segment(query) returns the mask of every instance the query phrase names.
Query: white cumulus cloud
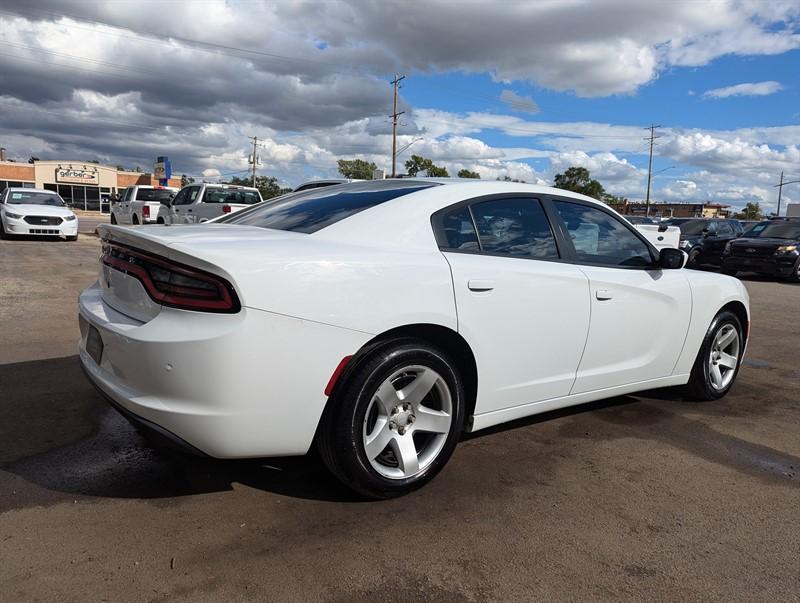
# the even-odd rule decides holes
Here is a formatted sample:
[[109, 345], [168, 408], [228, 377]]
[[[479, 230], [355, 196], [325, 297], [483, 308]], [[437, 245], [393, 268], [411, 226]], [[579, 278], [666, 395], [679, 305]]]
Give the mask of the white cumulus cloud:
[[781, 83], [776, 81], [762, 81], [764, 82], [743, 83], [709, 90], [703, 93], [703, 97], [708, 98], [725, 98], [737, 96], [767, 96], [781, 91], [783, 87]]

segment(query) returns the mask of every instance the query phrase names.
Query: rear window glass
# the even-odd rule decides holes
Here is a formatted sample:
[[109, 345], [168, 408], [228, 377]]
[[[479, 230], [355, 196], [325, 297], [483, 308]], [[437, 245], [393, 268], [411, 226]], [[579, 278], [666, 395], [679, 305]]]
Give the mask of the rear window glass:
[[136, 200], [143, 201], [160, 201], [169, 199], [171, 195], [174, 195], [174, 192], [166, 189], [138, 189], [136, 195]]
[[203, 203], [216, 203], [245, 204], [250, 205], [260, 203], [262, 199], [257, 191], [226, 189], [207, 188], [203, 198]]
[[286, 195], [253, 208], [236, 213], [221, 221], [230, 223], [311, 234], [362, 211], [404, 195], [428, 188], [437, 184], [414, 181], [383, 180], [327, 187]]

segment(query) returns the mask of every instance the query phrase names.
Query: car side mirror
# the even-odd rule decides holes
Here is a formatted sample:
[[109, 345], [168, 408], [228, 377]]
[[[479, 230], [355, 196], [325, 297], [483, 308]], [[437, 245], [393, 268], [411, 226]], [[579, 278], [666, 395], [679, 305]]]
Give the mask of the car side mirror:
[[661, 269], [678, 269], [683, 267], [688, 257], [684, 252], [678, 249], [670, 248], [665, 248], [660, 250], [658, 264]]
[[658, 232], [666, 232], [668, 229], [669, 225], [665, 223], [660, 223], [658, 227]]

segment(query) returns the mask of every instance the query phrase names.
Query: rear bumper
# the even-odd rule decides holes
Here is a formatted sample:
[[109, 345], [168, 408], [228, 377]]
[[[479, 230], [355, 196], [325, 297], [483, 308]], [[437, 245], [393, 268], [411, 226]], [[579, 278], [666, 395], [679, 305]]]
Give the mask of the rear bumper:
[[82, 362], [81, 366], [86, 377], [93, 384], [100, 395], [118, 412], [130, 423], [138, 430], [145, 433], [147, 437], [165, 447], [196, 456], [207, 457], [207, 455], [176, 435], [158, 425], [139, 416], [128, 410], [116, 402], [103, 391], [94, 381]]
[[[327, 399], [324, 392], [329, 377], [342, 358], [353, 353], [370, 337], [366, 334], [247, 308], [234, 315], [209, 314], [164, 308], [153, 318], [143, 323], [119, 313], [105, 303], [97, 283], [82, 293], [79, 300], [80, 339], [79, 348], [80, 361], [88, 378], [108, 400], [136, 422], [155, 429], [162, 436], [216, 458], [243, 458], [298, 455], [308, 452]], [[103, 344], [98, 364], [87, 351], [87, 337], [91, 327], [97, 329]]]
[[761, 274], [779, 277], [789, 277], [796, 269], [797, 263], [800, 259], [790, 257], [782, 258], [778, 257], [758, 258], [745, 258], [728, 256], [724, 260], [722, 265], [723, 269], [732, 271], [753, 272]]

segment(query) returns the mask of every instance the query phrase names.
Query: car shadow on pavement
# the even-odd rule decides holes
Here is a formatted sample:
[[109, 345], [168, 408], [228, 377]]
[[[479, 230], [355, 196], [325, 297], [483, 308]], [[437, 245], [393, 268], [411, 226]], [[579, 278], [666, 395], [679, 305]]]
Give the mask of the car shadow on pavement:
[[328, 501], [356, 501], [361, 500], [331, 478], [314, 453], [305, 457], [262, 460], [222, 461], [181, 454], [153, 447], [120, 415], [109, 406], [82, 374], [77, 356], [0, 365], [0, 512], [12, 508], [57, 502], [78, 496], [159, 499], [230, 490], [237, 483], [287, 496]]

